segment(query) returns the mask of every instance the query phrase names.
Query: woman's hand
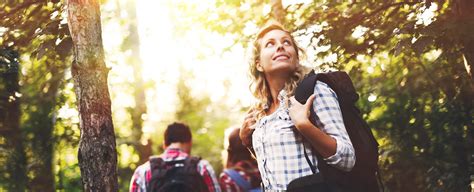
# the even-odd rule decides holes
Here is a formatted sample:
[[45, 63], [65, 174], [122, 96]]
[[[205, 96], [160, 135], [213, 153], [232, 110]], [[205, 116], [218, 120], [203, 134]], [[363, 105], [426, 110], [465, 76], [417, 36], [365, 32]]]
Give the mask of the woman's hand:
[[303, 127], [309, 127], [304, 125], [312, 124], [311, 123], [309, 119], [310, 115], [310, 110], [312, 106], [313, 102], [315, 98], [314, 94], [308, 98], [306, 103], [304, 105], [300, 103], [296, 100], [294, 96], [293, 96], [287, 101], [289, 112], [289, 114], [296, 128], [299, 130]]
[[256, 121], [255, 117], [255, 113], [254, 109], [250, 109], [247, 113], [247, 114], [241, 127], [239, 135], [242, 141], [242, 144], [247, 147], [251, 147], [252, 145], [252, 134], [255, 129], [255, 125]]

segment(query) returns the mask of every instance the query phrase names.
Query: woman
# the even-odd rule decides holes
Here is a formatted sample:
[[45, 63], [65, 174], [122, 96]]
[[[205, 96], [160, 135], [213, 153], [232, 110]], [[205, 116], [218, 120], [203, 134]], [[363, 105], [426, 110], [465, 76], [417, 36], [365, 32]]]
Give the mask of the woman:
[[245, 146], [242, 145], [242, 141], [239, 136], [240, 129], [238, 128], [232, 130], [228, 137], [227, 160], [225, 165], [226, 169], [221, 174], [219, 179], [219, 183], [223, 191], [228, 192], [259, 191], [261, 181], [260, 174], [257, 167], [257, 163]]
[[[251, 86], [253, 94], [259, 101], [249, 112], [244, 121], [241, 136], [246, 144], [251, 143], [255, 151], [264, 189], [273, 191], [286, 190], [289, 183], [293, 180], [313, 173], [305, 158], [304, 151], [305, 149], [312, 164], [317, 167], [317, 155], [311, 151], [311, 147], [321, 155], [328, 164], [344, 171], [350, 171], [354, 165], [355, 161], [354, 150], [344, 125], [336, 94], [327, 84], [318, 81], [314, 88], [314, 94], [307, 100], [306, 104], [301, 104], [295, 100], [293, 93], [297, 84], [304, 76], [308, 70], [299, 63], [300, 50], [291, 34], [278, 23], [272, 21], [260, 30], [254, 43], [253, 57], [249, 67], [253, 82]], [[317, 113], [316, 126], [309, 121], [310, 107]]]

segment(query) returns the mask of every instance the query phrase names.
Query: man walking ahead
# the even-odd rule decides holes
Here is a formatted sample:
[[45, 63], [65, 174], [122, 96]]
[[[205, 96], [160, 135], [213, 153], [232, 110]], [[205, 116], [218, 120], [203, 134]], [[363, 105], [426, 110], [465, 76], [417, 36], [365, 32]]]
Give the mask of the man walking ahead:
[[132, 177], [130, 187], [130, 192], [173, 191], [200, 191], [219, 192], [221, 191], [213, 169], [209, 162], [198, 157], [190, 156], [192, 144], [192, 135], [189, 127], [185, 124], [176, 122], [169, 125], [165, 131], [164, 136], [164, 153], [158, 156], [152, 156], [149, 161], [138, 167], [135, 171]]

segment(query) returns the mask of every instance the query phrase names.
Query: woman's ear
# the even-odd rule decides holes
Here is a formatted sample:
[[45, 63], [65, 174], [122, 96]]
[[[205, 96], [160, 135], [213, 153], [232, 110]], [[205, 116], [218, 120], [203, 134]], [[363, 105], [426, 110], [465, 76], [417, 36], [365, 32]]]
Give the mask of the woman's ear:
[[256, 67], [257, 71], [262, 72], [264, 71], [263, 68], [260, 63], [258, 59], [256, 62]]

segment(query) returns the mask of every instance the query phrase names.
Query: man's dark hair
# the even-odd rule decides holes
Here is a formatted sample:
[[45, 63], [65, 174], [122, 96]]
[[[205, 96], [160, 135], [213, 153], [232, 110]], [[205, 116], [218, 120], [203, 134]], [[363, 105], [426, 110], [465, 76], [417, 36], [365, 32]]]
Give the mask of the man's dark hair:
[[252, 161], [253, 159], [250, 153], [247, 149], [242, 143], [242, 141], [239, 135], [240, 129], [236, 127], [230, 134], [228, 139], [229, 143], [228, 150], [227, 148], [228, 154], [227, 164], [228, 166], [230, 162], [231, 163], [233, 164], [238, 162], [244, 160]]
[[175, 122], [171, 124], [170, 124], [165, 131], [164, 135], [165, 145], [170, 145], [171, 143], [180, 142], [182, 143], [191, 142], [192, 138], [192, 135], [189, 126], [183, 123]]

